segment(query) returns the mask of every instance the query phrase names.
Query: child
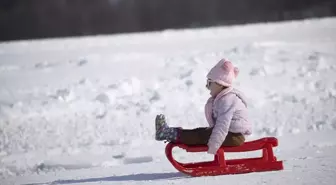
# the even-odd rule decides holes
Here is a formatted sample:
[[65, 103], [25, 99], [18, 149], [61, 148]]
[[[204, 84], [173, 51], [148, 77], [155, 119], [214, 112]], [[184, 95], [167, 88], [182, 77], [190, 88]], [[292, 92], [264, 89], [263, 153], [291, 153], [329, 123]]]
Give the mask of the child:
[[251, 125], [248, 119], [248, 114], [246, 102], [241, 92], [238, 91], [232, 87], [233, 80], [236, 78], [239, 72], [237, 68], [233, 66], [231, 62], [222, 59], [211, 69], [207, 75], [207, 82], [206, 86], [209, 90], [211, 96], [208, 100], [205, 106], [205, 116], [210, 127], [198, 128], [189, 130], [180, 128], [170, 127], [166, 123], [164, 115], [157, 115], [155, 120], [156, 134], [155, 139], [159, 141], [165, 140], [190, 145], [208, 145], [208, 153], [212, 154], [216, 154], [217, 150], [222, 146], [238, 146], [243, 144], [245, 140], [245, 136], [251, 134]]

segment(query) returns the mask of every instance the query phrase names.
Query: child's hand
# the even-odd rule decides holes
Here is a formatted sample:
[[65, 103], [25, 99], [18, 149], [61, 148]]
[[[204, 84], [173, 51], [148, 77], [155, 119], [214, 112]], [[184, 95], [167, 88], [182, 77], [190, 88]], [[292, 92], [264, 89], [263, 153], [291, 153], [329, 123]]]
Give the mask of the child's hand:
[[215, 155], [216, 154], [218, 149], [212, 148], [213, 147], [208, 147], [208, 149], [207, 153]]

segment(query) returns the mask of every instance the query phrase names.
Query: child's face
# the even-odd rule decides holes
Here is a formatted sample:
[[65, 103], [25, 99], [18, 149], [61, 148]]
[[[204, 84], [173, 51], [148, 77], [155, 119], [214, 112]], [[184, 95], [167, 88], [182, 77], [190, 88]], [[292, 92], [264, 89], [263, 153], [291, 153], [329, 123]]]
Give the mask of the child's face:
[[212, 82], [211, 80], [207, 80], [207, 84], [206, 86], [209, 90], [210, 91], [210, 95], [213, 97], [216, 97], [224, 88], [223, 86], [216, 83], [217, 82]]

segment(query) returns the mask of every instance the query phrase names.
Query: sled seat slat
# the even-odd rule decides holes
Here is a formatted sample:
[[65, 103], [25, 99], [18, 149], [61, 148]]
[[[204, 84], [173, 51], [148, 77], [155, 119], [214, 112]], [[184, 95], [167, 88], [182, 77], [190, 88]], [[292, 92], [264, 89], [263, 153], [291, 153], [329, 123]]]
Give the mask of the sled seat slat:
[[[225, 152], [245, 152], [259, 150], [265, 148], [270, 145], [271, 147], [275, 147], [278, 146], [278, 142], [276, 138], [272, 137], [267, 137], [256, 140], [245, 142], [245, 143], [239, 146], [227, 147], [229, 146], [223, 146], [220, 148], [224, 149]], [[177, 143], [174, 144], [174, 145], [186, 150], [188, 152], [204, 152], [208, 150], [208, 146], [206, 145], [188, 145]]]

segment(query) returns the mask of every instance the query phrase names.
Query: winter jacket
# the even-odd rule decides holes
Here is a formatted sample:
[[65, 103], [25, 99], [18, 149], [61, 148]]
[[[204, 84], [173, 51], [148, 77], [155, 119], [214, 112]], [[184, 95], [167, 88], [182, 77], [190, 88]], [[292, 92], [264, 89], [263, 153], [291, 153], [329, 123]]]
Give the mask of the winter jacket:
[[208, 100], [205, 106], [205, 115], [210, 127], [214, 127], [212, 133], [208, 142], [208, 153], [215, 154], [220, 147], [224, 141], [229, 131], [235, 133], [241, 133], [244, 135], [250, 135], [252, 131], [252, 126], [248, 119], [248, 112], [246, 100], [241, 92], [231, 87], [228, 87], [219, 93], [215, 98], [211, 97]]

